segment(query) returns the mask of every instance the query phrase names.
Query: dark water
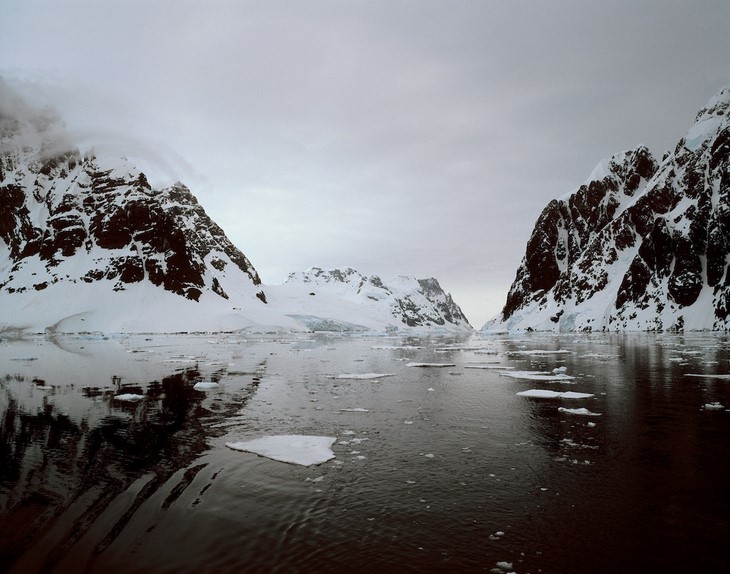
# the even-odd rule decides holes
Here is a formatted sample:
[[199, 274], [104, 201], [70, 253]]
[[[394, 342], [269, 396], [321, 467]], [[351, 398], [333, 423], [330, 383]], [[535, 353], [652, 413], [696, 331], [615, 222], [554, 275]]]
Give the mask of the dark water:
[[[208, 336], [38, 339], [0, 342], [0, 571], [17, 572], [540, 572], [725, 572], [730, 565], [730, 379], [696, 375], [730, 375], [730, 339], [719, 334], [678, 335], [578, 335], [456, 339]], [[225, 443], [278, 434], [336, 436], [335, 459], [314, 467], [296, 466], [225, 448]], [[574, 381], [520, 380], [503, 375], [506, 369], [549, 372], [563, 366]], [[525, 398], [514, 393], [530, 389], [588, 392], [596, 396], [582, 400]], [[339, 374], [393, 373], [376, 380], [338, 379]], [[218, 381], [220, 389], [202, 392], [192, 388], [197, 381]], [[138, 403], [115, 400], [120, 392], [144, 395]], [[412, 361], [455, 364], [444, 368], [407, 366]], [[557, 408], [585, 408], [601, 416], [577, 415]], [[725, 408], [704, 408], [719, 401]]]

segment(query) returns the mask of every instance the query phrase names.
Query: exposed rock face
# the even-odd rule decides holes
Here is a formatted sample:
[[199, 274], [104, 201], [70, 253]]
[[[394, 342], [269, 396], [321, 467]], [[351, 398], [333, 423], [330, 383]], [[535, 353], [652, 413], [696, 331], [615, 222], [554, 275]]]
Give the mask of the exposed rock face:
[[417, 279], [401, 276], [385, 281], [376, 275], [365, 276], [351, 268], [327, 270], [315, 267], [307, 271], [290, 274], [285, 286], [305, 285], [310, 296], [315, 296], [319, 293], [327, 293], [368, 306], [387, 309], [387, 313], [398, 323], [410, 327], [428, 327], [455, 326], [469, 329], [470, 325], [460, 308], [453, 300], [450, 294], [445, 293], [435, 278]]
[[[85, 283], [110, 282], [114, 290], [124, 290], [131, 284], [147, 282], [188, 299], [198, 301], [203, 292], [210, 291], [227, 300], [226, 284], [243, 281], [260, 286], [259, 276], [249, 261], [209, 217], [188, 188], [179, 183], [165, 189], [153, 190], [145, 175], [123, 161], [104, 166], [95, 157], [83, 157], [75, 150], [58, 152], [58, 143], [44, 139], [49, 125], [39, 126], [4, 116], [0, 134], [0, 293], [21, 293], [27, 290], [41, 290], [58, 282]], [[265, 297], [259, 286], [257, 297], [265, 302]], [[39, 143], [27, 146], [29, 140]]]
[[595, 330], [727, 329], [730, 325], [730, 277], [728, 273], [730, 251], [730, 87], [719, 92], [697, 116], [695, 124], [658, 166], [645, 147], [618, 154], [596, 168], [586, 184], [570, 195], [550, 202], [538, 219], [500, 318], [502, 325], [512, 329]]

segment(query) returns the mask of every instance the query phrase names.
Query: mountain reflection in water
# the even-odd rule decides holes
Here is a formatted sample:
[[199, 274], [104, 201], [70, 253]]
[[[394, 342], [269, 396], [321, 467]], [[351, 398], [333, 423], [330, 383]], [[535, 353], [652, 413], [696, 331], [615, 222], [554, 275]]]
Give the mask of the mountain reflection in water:
[[[0, 526], [0, 571], [18, 572], [364, 572], [380, 569], [405, 572], [456, 572], [497, 571], [540, 572], [725, 571], [730, 564], [723, 547], [730, 536], [730, 457], [730, 382], [720, 376], [730, 373], [730, 344], [724, 335], [570, 335], [450, 338], [204, 335], [102, 338], [89, 336], [0, 342]], [[225, 442], [278, 434], [336, 435], [335, 460], [308, 469], [226, 449]], [[590, 393], [587, 399], [547, 399], [516, 396], [529, 388]], [[575, 379], [529, 379], [557, 368]], [[203, 392], [193, 388], [198, 381], [216, 381], [220, 388]], [[445, 368], [411, 368], [418, 364], [454, 364]], [[119, 401], [121, 394], [140, 395], [137, 401]]]

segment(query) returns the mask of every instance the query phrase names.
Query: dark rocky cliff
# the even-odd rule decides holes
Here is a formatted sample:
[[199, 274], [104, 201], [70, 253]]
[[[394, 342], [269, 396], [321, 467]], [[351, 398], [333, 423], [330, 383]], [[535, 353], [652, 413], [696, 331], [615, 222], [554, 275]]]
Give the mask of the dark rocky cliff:
[[698, 113], [694, 125], [659, 165], [644, 146], [618, 154], [597, 168], [593, 178], [572, 194], [550, 202], [537, 221], [500, 318], [502, 325], [519, 329], [591, 330], [596, 329], [726, 329], [730, 324], [730, 279], [728, 271], [730, 244], [730, 88], [723, 89]]

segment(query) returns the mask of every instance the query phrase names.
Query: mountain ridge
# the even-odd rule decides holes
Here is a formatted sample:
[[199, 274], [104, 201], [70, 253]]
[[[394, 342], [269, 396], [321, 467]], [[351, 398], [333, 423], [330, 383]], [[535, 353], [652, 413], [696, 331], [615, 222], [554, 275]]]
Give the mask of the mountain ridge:
[[730, 327], [730, 273], [727, 268], [730, 248], [730, 86], [720, 90], [698, 113], [693, 124], [672, 150], [658, 163], [644, 146], [615, 155], [592, 172], [592, 178], [574, 191], [550, 202], [538, 218], [500, 316], [484, 325], [483, 329], [571, 331], [611, 330], [726, 329]]
[[[181, 183], [154, 189], [143, 172], [125, 158], [96, 157], [93, 153], [83, 154], [68, 143], [60, 117], [51, 110], [36, 111], [9, 96], [7, 88], [0, 87], [0, 333], [129, 332], [332, 330], [344, 331], [441, 330], [468, 330], [472, 329], [451, 296], [444, 293], [435, 279], [400, 278], [389, 288], [377, 277], [366, 278], [350, 268], [347, 272], [369, 283], [377, 296], [365, 303], [351, 284], [342, 281], [339, 290], [321, 284], [317, 306], [310, 295], [294, 288], [296, 273], [291, 275], [288, 287], [264, 286], [254, 266], [207, 214], [192, 192]], [[332, 280], [340, 271], [331, 271]]]

